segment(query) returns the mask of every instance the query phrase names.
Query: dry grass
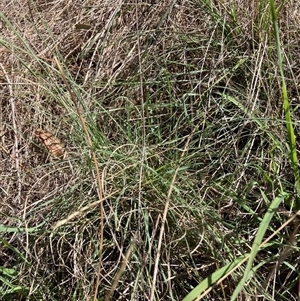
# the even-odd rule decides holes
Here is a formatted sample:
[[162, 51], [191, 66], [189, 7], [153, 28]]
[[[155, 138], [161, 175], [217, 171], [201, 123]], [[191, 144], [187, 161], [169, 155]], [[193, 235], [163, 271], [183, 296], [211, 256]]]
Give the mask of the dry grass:
[[[171, 1], [130, 3], [122, 1], [43, 1], [3, 0], [0, 4], [2, 36], [0, 40], [0, 126], [1, 148], [0, 177], [1, 181], [0, 224], [0, 295], [3, 300], [109, 300], [139, 300], [180, 300], [202, 280], [216, 270], [248, 251], [259, 223], [271, 200], [281, 188], [293, 195], [293, 180], [289, 163], [272, 32], [268, 12], [260, 1], [253, 1], [246, 6], [242, 0], [229, 4], [218, 1]], [[299, 268], [295, 234], [291, 225], [271, 243], [271, 247], [260, 254], [257, 264], [264, 263], [238, 300], [272, 300], [272, 294], [279, 300], [296, 300]], [[286, 61], [286, 73], [296, 130], [299, 120], [297, 104], [299, 83], [299, 16], [297, 4], [285, 3], [280, 12], [280, 23]], [[99, 166], [104, 197], [104, 223], [101, 223], [95, 171], [89, 146], [78, 114], [55, 62], [54, 56], [62, 63], [88, 129]], [[64, 143], [66, 154], [56, 159], [34, 133], [40, 128], [50, 132]], [[243, 272], [242, 267], [208, 295], [206, 300], [228, 300]], [[285, 265], [270, 272], [286, 245], [291, 246]], [[278, 213], [269, 234], [286, 220], [285, 215]], [[99, 254], [99, 226], [104, 231], [103, 254]]]

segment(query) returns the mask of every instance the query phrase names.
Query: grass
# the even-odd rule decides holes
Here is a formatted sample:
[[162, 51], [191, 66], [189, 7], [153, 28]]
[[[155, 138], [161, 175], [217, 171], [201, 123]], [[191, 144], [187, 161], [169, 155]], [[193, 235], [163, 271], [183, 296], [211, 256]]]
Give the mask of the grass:
[[[29, 0], [0, 3], [2, 34], [0, 41], [1, 136], [0, 300], [299, 300], [299, 204], [298, 133], [299, 121], [298, 107], [299, 67], [297, 4], [285, 2], [279, 7], [272, 1], [253, 2], [248, 6], [240, 1], [177, 1], [154, 3], [130, 3], [122, 1], [105, 6], [94, 0], [46, 3]], [[55, 158], [34, 132], [38, 127], [50, 132], [64, 143], [64, 157]]]

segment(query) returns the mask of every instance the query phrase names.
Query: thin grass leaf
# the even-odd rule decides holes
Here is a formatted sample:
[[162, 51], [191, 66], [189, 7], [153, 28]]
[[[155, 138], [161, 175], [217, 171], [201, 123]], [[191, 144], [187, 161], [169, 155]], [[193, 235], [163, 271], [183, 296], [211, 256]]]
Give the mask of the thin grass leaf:
[[40, 226], [30, 228], [26, 228], [10, 227], [0, 225], [0, 232], [5, 233], [32, 233], [40, 231], [40, 227], [42, 224], [38, 225]]
[[221, 278], [228, 273], [249, 255], [250, 254], [246, 254], [236, 259], [232, 262], [226, 265], [213, 273], [208, 277], [206, 278], [189, 293], [182, 301], [192, 301], [199, 297], [201, 294], [214, 284]]
[[230, 301], [234, 301], [243, 288], [245, 284], [249, 279], [251, 275], [252, 266], [255, 258], [259, 250], [259, 247], [262, 241], [266, 231], [268, 228], [271, 220], [278, 207], [284, 200], [288, 195], [287, 193], [283, 192], [281, 194], [274, 199], [260, 224], [258, 231], [253, 244], [252, 247], [249, 259], [242, 279], [239, 283], [231, 297]]
[[[11, 289], [12, 289], [12, 292], [19, 291], [23, 288], [20, 286], [16, 286], [11, 283], [10, 280], [5, 279], [4, 277], [0, 276], [0, 282], [1, 282], [6, 285]], [[6, 291], [5, 293], [7, 293]]]
[[[278, 57], [278, 65], [281, 77], [282, 84], [281, 88], [282, 90], [283, 102], [283, 106], [285, 114], [286, 124], [288, 134], [290, 149], [290, 156], [293, 170], [295, 179], [295, 188], [299, 196], [300, 190], [300, 175], [298, 165], [298, 161], [296, 145], [296, 141], [291, 117], [289, 100], [288, 99], [286, 83], [283, 68], [283, 63], [281, 51], [281, 46], [280, 42], [278, 25], [277, 20], [277, 14], [273, 0], [270, 0], [270, 6], [272, 19], [275, 38], [277, 55]], [[296, 198], [295, 202], [296, 210], [300, 209], [300, 200]]]

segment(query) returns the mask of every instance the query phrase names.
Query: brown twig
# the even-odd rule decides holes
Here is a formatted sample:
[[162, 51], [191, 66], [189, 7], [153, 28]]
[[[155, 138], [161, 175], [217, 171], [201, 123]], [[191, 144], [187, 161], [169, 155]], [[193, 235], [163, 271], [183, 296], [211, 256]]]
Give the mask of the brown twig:
[[128, 249], [125, 255], [125, 256], [122, 254], [124, 257], [122, 264], [119, 270], [116, 275], [112, 284], [110, 290], [105, 297], [104, 301], [109, 301], [110, 298], [117, 287], [117, 285], [125, 269], [131, 254], [133, 246], [133, 242]]
[[52, 231], [54, 231], [63, 225], [67, 224], [67, 223], [73, 219], [78, 216], [82, 216], [84, 213], [93, 208], [100, 205], [100, 203], [110, 198], [114, 195], [120, 191], [118, 190], [114, 192], [102, 198], [102, 199], [89, 204], [86, 206], [77, 211], [72, 213], [67, 217], [64, 219], [57, 222], [56, 223], [52, 228]]
[[141, 131], [142, 139], [141, 160], [140, 164], [139, 181], [138, 205], [138, 228], [137, 233], [138, 237], [137, 238], [139, 242], [141, 239], [139, 236], [141, 232], [141, 228], [142, 221], [141, 223], [142, 213], [142, 184], [143, 180], [144, 168], [144, 164], [147, 159], [146, 156], [146, 134], [145, 113], [145, 109], [146, 91], [144, 91], [143, 83], [142, 68], [141, 50], [140, 39], [139, 19], [138, 12], [138, 1], [136, 0], [135, 11], [136, 19], [137, 41], [138, 58], [139, 64], [140, 95], [141, 99], [141, 109], [142, 127]]
[[73, 102], [85, 133], [86, 140], [91, 152], [92, 157], [92, 161], [93, 161], [96, 174], [97, 189], [100, 205], [100, 223], [99, 234], [100, 238], [99, 253], [99, 262], [98, 266], [96, 284], [95, 283], [94, 300], [97, 301], [98, 289], [101, 283], [101, 276], [100, 278], [101, 273], [102, 259], [103, 248], [104, 216], [104, 212], [103, 201], [104, 199], [102, 185], [102, 178], [100, 172], [96, 155], [91, 138], [88, 131], [85, 120], [82, 115], [78, 105], [76, 96], [72, 90], [70, 85], [66, 78], [65, 74], [57, 58], [54, 57], [55, 60], [60, 72], [65, 85], [68, 91]]

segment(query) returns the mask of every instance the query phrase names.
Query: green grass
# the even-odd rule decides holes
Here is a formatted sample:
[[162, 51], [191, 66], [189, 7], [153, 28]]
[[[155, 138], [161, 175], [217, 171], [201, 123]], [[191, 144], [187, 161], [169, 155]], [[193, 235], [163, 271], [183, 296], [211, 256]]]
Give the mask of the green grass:
[[[298, 51], [297, 22], [287, 1], [279, 7], [272, 1], [262, 1], [246, 6], [243, 2], [195, 1], [132, 5], [124, 2], [106, 7], [91, 0], [79, 4], [75, 1], [66, 5], [60, 1], [51, 7], [29, 1], [23, 15], [19, 14], [22, 3], [17, 1], [9, 7], [0, 4], [4, 35], [0, 37], [1, 143], [0, 300], [292, 300], [299, 300], [299, 249], [298, 245], [299, 181], [297, 134], [300, 120], [297, 111], [298, 87]], [[67, 156], [54, 159], [33, 133], [38, 128], [50, 131], [64, 143]]]

